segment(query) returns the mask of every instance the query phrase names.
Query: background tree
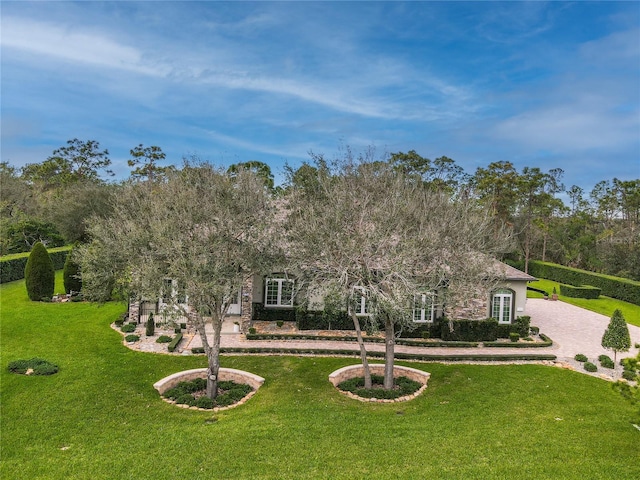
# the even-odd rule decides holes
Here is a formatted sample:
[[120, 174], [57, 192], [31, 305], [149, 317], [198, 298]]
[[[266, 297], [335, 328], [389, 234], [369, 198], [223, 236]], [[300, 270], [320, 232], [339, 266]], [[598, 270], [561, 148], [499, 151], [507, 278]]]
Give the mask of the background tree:
[[[294, 188], [288, 199], [287, 251], [292, 269], [300, 272], [301, 278], [311, 291], [320, 292], [328, 290], [342, 297], [358, 334], [360, 321], [353, 307], [354, 300], [364, 295], [371, 304], [370, 317], [361, 317], [364, 322], [382, 322], [385, 333], [385, 388], [392, 388], [395, 335], [396, 328], [413, 328], [412, 313], [414, 296], [440, 289], [446, 280], [451, 285], [446, 294], [446, 306], [452, 310], [465, 304], [472, 292], [482, 291], [485, 296], [500, 274], [492, 271], [487, 258], [508, 247], [505, 236], [494, 234], [490, 220], [470, 202], [454, 201], [447, 195], [430, 190], [428, 185], [414, 175], [410, 176], [384, 162], [373, 162], [368, 153], [356, 158], [347, 156], [332, 163], [329, 170], [318, 168], [317, 189]], [[366, 351], [360, 342], [363, 364], [366, 368]]]
[[55, 150], [52, 155], [40, 164], [27, 164], [22, 170], [24, 178], [45, 190], [81, 180], [100, 180], [100, 172], [109, 175], [114, 175], [108, 168], [111, 163], [108, 150], [101, 150], [98, 142], [94, 140], [82, 141], [76, 138], [68, 141], [67, 145]]
[[247, 170], [252, 172], [263, 181], [264, 186], [268, 189], [269, 192], [273, 192], [274, 188], [274, 177], [268, 164], [253, 160], [255, 161], [242, 162], [233, 164], [228, 168], [227, 172], [231, 177], [235, 177], [241, 170]]
[[142, 143], [130, 150], [131, 159], [127, 162], [129, 167], [135, 167], [130, 174], [131, 178], [137, 181], [144, 181], [151, 183], [158, 179], [166, 177], [167, 172], [174, 168], [171, 166], [161, 166], [157, 164], [165, 160], [166, 155], [159, 146], [144, 147]]
[[33, 301], [39, 301], [45, 298], [52, 298], [55, 286], [55, 272], [52, 261], [45, 247], [41, 242], [37, 242], [34, 246], [28, 258], [25, 268], [25, 284], [29, 298]]
[[[150, 189], [141, 184], [126, 185], [116, 198], [113, 213], [109, 218], [96, 219], [91, 226], [92, 243], [82, 249], [83, 292], [102, 294], [108, 286], [103, 278], [110, 276], [115, 279], [110, 284], [126, 287], [139, 298], [157, 298], [167, 278], [173, 279], [188, 298], [189, 307], [185, 310], [175, 298], [173, 306], [191, 319], [201, 340], [208, 359], [207, 395], [213, 399], [217, 393], [221, 328], [229, 307], [246, 281], [254, 274], [269, 271], [275, 250], [272, 244], [276, 233], [269, 230], [272, 214], [269, 198], [261, 178], [249, 170], [239, 169], [233, 177], [194, 158], [180, 172], [169, 172], [167, 180]], [[207, 325], [211, 328], [213, 336], [209, 342]]]
[[628, 351], [631, 346], [631, 340], [627, 324], [622, 313], [619, 309], [616, 309], [612, 316], [609, 324], [603, 336], [601, 344], [604, 348], [613, 350], [614, 354], [614, 363], [616, 360], [616, 356], [617, 352], [621, 352]]
[[493, 162], [486, 168], [479, 167], [470, 181], [473, 192], [481, 204], [488, 207], [495, 220], [497, 230], [502, 225], [511, 225], [517, 199], [517, 191], [515, 187], [518, 183], [519, 175], [511, 162], [505, 161]]

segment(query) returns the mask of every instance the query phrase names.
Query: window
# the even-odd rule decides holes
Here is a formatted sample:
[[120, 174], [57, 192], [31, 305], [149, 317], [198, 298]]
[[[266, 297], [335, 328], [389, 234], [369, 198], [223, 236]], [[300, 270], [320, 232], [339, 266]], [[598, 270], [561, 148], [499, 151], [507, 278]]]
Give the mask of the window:
[[366, 290], [362, 287], [355, 287], [353, 295], [353, 302], [355, 314], [359, 316], [363, 316], [370, 315], [369, 302], [367, 301]]
[[433, 322], [435, 317], [434, 293], [430, 292], [431, 293], [419, 294], [414, 296], [413, 307], [413, 322], [418, 323]]
[[294, 280], [280, 277], [265, 278], [265, 306], [274, 307], [292, 307], [293, 305]]
[[509, 289], [498, 289], [493, 293], [491, 301], [491, 317], [497, 319], [501, 323], [511, 323], [512, 317], [513, 291]]
[[164, 304], [168, 304], [172, 303], [185, 304], [187, 303], [187, 298], [186, 293], [184, 288], [180, 287], [177, 281], [166, 277], [163, 281], [163, 286], [161, 298], [161, 302]]

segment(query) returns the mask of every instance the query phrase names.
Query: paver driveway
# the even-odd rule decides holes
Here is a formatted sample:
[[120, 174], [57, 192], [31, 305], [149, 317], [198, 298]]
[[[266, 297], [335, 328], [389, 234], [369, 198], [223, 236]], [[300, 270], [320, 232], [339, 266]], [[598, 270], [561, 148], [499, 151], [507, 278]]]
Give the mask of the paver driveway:
[[[602, 337], [611, 318], [564, 302], [539, 299], [527, 299], [526, 312], [531, 318], [531, 324], [540, 327], [540, 331], [550, 337], [555, 342], [550, 351], [557, 356], [559, 360], [569, 360], [579, 353], [587, 355], [592, 361], [602, 354], [606, 354], [613, 358], [612, 352], [604, 349], [601, 345]], [[635, 356], [639, 350], [632, 346], [640, 341], [640, 327], [628, 325], [631, 337], [632, 347], [630, 351], [618, 354], [618, 358]]]

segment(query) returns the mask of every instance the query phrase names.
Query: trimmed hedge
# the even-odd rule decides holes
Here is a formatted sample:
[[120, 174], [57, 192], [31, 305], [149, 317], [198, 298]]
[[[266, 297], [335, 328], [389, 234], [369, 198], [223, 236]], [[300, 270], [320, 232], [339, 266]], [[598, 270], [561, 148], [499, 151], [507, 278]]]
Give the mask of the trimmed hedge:
[[[18, 255], [11, 255], [6, 258], [0, 259], [0, 284], [23, 279], [26, 265], [29, 256], [29, 252]], [[64, 268], [64, 264], [67, 256], [71, 250], [71, 247], [61, 247], [49, 250], [47, 250], [53, 263], [55, 270], [59, 270]]]
[[601, 289], [601, 293], [606, 296], [629, 302], [640, 306], [640, 282], [635, 281], [573, 268], [547, 262], [535, 261], [529, 261], [529, 274], [539, 278], [555, 281], [559, 283], [577, 286], [580, 285], [592, 285]]
[[55, 285], [55, 270], [47, 250], [41, 242], [37, 242], [29, 255], [24, 272], [26, 289], [30, 300], [37, 301], [49, 299], [53, 296]]
[[573, 298], [596, 299], [600, 296], [601, 292], [600, 288], [588, 285], [576, 286], [560, 284], [560, 293], [565, 296]]
[[167, 346], [169, 352], [174, 352], [183, 337], [183, 333], [178, 333], [174, 338], [168, 345], [168, 348]]
[[293, 308], [268, 308], [259, 302], [252, 302], [252, 320], [255, 321], [279, 321], [277, 320], [296, 322], [296, 310]]

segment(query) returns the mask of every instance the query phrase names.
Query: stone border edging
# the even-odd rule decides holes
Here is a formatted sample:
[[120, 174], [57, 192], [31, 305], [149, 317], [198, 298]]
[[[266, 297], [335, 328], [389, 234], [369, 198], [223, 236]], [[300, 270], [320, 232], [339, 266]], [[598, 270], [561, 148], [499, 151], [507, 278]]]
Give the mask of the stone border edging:
[[162, 399], [167, 403], [193, 410], [208, 411], [212, 411], [216, 412], [230, 409], [243, 404], [253, 396], [264, 383], [265, 379], [252, 373], [241, 370], [219, 367], [218, 380], [225, 381], [231, 380], [237, 383], [242, 383], [250, 385], [254, 390], [250, 392], [238, 402], [232, 405], [210, 409], [205, 409], [193, 406], [178, 404], [173, 401], [162, 396], [164, 392], [176, 386], [178, 383], [191, 381], [197, 378], [206, 378], [208, 368], [202, 368], [187, 370], [175, 373], [163, 378], [152, 385], [158, 391]]
[[[341, 393], [349, 397], [363, 402], [372, 403], [396, 403], [408, 401], [420, 395], [427, 387], [427, 383], [431, 374], [427, 372], [409, 367], [394, 365], [394, 377], [399, 376], [405, 376], [410, 379], [418, 382], [423, 385], [413, 394], [391, 399], [364, 398], [349, 392], [339, 390], [337, 386], [342, 382], [353, 378], [363, 376], [363, 367], [361, 363], [340, 368], [329, 375], [329, 380], [336, 389]], [[369, 364], [371, 374], [380, 375], [384, 375], [384, 364]]]

